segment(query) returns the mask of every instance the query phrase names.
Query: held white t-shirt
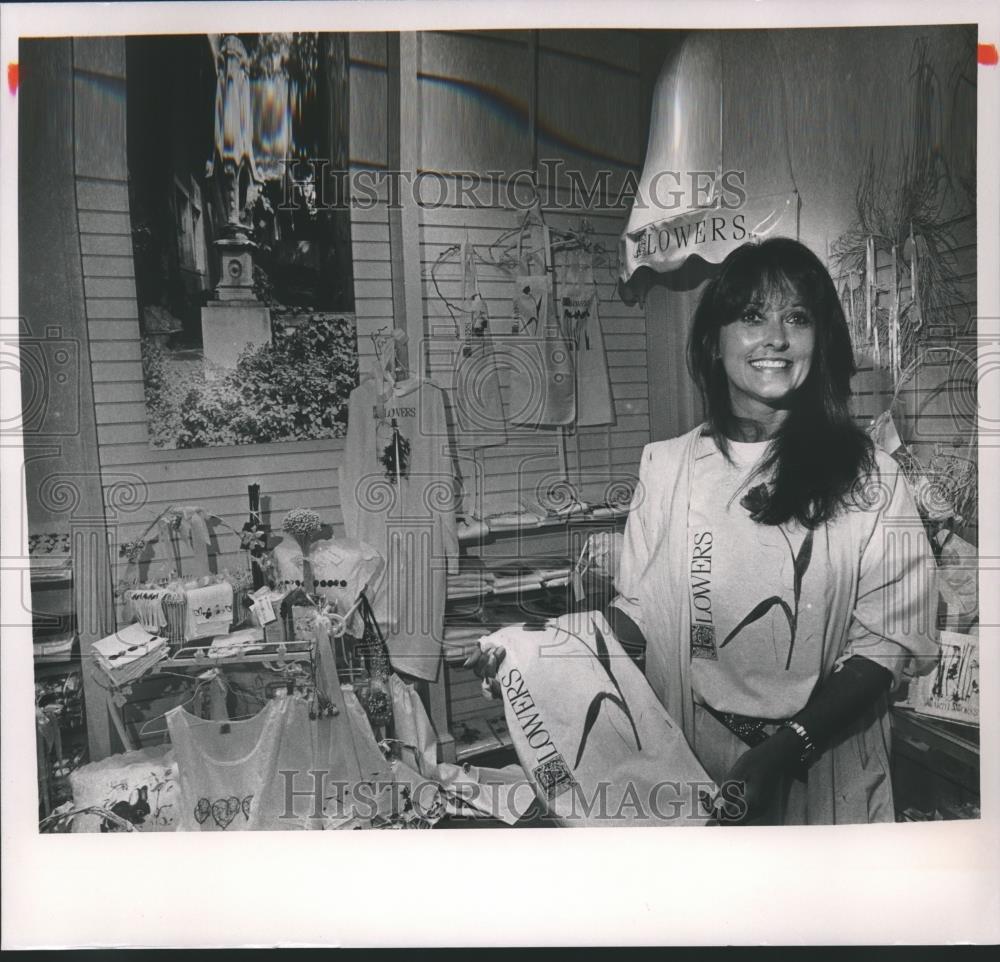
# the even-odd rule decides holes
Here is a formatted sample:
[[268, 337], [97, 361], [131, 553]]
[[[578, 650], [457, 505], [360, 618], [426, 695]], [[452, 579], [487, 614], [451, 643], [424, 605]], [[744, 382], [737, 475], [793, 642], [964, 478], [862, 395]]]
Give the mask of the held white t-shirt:
[[711, 438], [701, 438], [696, 458], [688, 522], [687, 571], [692, 624], [690, 641], [692, 686], [696, 699], [716, 710], [769, 719], [784, 719], [804, 708], [821, 672], [826, 580], [824, 550], [812, 550], [825, 543], [825, 538], [793, 522], [780, 526], [757, 524], [742, 501], [764, 478], [752, 475], [769, 442], [729, 442], [733, 464], [728, 463]]

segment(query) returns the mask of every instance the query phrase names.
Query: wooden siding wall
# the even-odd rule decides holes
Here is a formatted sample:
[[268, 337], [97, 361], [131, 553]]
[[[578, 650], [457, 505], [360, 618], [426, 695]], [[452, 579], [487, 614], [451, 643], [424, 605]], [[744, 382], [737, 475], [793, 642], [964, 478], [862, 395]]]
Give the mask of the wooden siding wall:
[[[276, 525], [293, 505], [310, 506], [342, 534], [337, 472], [343, 442], [327, 440], [188, 450], [163, 450], [150, 447], [144, 396], [132, 248], [125, 142], [125, 46], [120, 38], [74, 40], [74, 76], [76, 103], [76, 184], [99, 447], [112, 548], [137, 536], [169, 504], [199, 505], [239, 529], [246, 515], [246, 484], [260, 481], [265, 519]], [[624, 307], [614, 294], [614, 258], [623, 215], [590, 216], [599, 243], [612, 253], [611, 267], [599, 272], [601, 311], [617, 414], [614, 427], [585, 429], [566, 441], [571, 473], [594, 497], [620, 468], [632, 472], [649, 434], [642, 312]], [[627, 64], [630, 49], [627, 36], [609, 51], [572, 52], [569, 34], [552, 38], [552, 49], [542, 51], [540, 71], [554, 84], [565, 70], [583, 72], [592, 89], [601, 90], [607, 152], [626, 150], [633, 167], [639, 163], [642, 144], [637, 96], [638, 76]], [[362, 369], [370, 367], [373, 352], [370, 333], [394, 326], [392, 264], [387, 207], [381, 203], [368, 210], [355, 208], [352, 221], [358, 343]], [[386, 168], [386, 45], [384, 35], [351, 36], [351, 169], [380, 170]], [[473, 243], [486, 244], [517, 223], [517, 211], [497, 207], [483, 211], [452, 207], [422, 212], [420, 253], [427, 332], [441, 319], [441, 306], [428, 288], [429, 267], [441, 249], [470, 233]], [[529, 456], [541, 454], [519, 482], [517, 466], [524, 445], [488, 451], [483, 459], [487, 493], [504, 493], [559, 468], [556, 434], [550, 431], [521, 433]], [[600, 162], [599, 151], [579, 149], [560, 133], [558, 103], [572, 93], [559, 88], [540, 98], [539, 119], [547, 155], [561, 150], [569, 167], [592, 172]], [[482, 282], [494, 320], [510, 316], [510, 284], [484, 270]], [[234, 534], [215, 525], [215, 569], [236, 568], [244, 563]], [[456, 60], [460, 69], [474, 69], [479, 38], [468, 36], [449, 41], [449, 55], [455, 56], [455, 43], [468, 45], [471, 55]], [[548, 212], [547, 221], [556, 229], [578, 228], [583, 210]], [[147, 575], [165, 572], [173, 562], [171, 552], [159, 545]], [[614, 97], [637, 103], [625, 129]], [[530, 160], [526, 127], [515, 159], [523, 166]], [[601, 135], [601, 120], [588, 117], [590, 144]], [[524, 97], [516, 98], [515, 119], [528, 120]], [[124, 562], [112, 557], [114, 582], [124, 575]], [[432, 112], [432, 103], [421, 99], [421, 114]], [[460, 142], [470, 143], [469, 128], [461, 131]], [[421, 86], [440, 86], [424, 78]]]

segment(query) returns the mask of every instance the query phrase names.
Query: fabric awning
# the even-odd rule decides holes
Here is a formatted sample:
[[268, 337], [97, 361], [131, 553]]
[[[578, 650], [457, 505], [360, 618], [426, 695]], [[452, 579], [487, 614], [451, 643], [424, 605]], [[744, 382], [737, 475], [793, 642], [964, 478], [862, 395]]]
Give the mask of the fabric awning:
[[628, 222], [620, 240], [620, 293], [629, 303], [641, 298], [658, 273], [676, 270], [694, 255], [716, 265], [737, 245], [769, 235], [798, 236], [799, 199], [793, 176], [786, 127], [785, 91], [779, 59], [768, 31], [695, 31], [685, 36], [668, 54], [655, 85], [646, 160]]

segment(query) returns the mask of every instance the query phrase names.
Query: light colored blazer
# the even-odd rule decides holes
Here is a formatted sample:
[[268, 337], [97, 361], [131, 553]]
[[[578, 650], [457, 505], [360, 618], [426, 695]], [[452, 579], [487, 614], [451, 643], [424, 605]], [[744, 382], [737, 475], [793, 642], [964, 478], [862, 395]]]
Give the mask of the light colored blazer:
[[[894, 460], [878, 450], [875, 472], [857, 487], [856, 506], [814, 531], [813, 564], [823, 563], [829, 579], [828, 606], [820, 684], [850, 655], [861, 654], [891, 670], [897, 685], [903, 677], [931, 671], [938, 658], [936, 566], [911, 493]], [[696, 447], [703, 425], [687, 434], [643, 448], [638, 483], [627, 522], [614, 604], [635, 620], [647, 640], [646, 673], [650, 684], [672, 717], [679, 722], [695, 752], [694, 704], [690, 678], [690, 606], [687, 570], [688, 515]], [[787, 824], [859, 823], [894, 820], [889, 766], [890, 726], [885, 698], [811, 763], [806, 783], [792, 782], [786, 809]]]

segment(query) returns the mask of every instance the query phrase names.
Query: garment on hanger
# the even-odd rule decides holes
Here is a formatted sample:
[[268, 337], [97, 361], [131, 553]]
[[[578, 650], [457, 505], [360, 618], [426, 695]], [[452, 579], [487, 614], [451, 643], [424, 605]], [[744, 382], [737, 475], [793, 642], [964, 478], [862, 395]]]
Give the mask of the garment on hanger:
[[186, 609], [185, 640], [201, 639], [228, 633], [233, 620], [233, 586], [227, 582], [221, 581], [215, 584], [186, 589]]
[[280, 771], [308, 774], [313, 764], [313, 740], [307, 703], [300, 697], [288, 696], [272, 699], [259, 714], [245, 721], [219, 722], [200, 719], [179, 706], [166, 713], [166, 720], [177, 763], [181, 800], [178, 830], [190, 831], [278, 830], [303, 828], [298, 806], [286, 811], [285, 777]]
[[614, 424], [615, 416], [607, 359], [598, 310], [599, 298], [591, 263], [583, 263], [579, 260], [567, 270], [564, 282], [560, 284], [560, 300], [564, 330], [571, 339], [575, 349], [576, 396], [577, 400], [576, 423], [578, 427]]
[[457, 568], [458, 542], [455, 514], [453, 469], [442, 392], [433, 382], [412, 378], [396, 383], [388, 396], [380, 397], [373, 380], [366, 379], [351, 393], [346, 446], [340, 472], [340, 499], [347, 536], [372, 545], [386, 559], [385, 575], [369, 596], [377, 619], [384, 629], [393, 667], [398, 671], [424, 679], [435, 680], [440, 664], [447, 570]]
[[461, 328], [453, 378], [452, 398], [456, 446], [465, 450], [506, 444], [507, 439], [505, 414], [488, 310], [479, 288], [474, 249], [467, 241], [461, 248], [463, 294], [462, 311], [458, 318]]
[[[342, 615], [354, 606], [360, 593], [368, 585], [372, 585], [377, 581], [384, 566], [383, 558], [371, 545], [351, 539], [334, 538], [315, 541], [310, 545], [309, 555], [316, 594], [333, 604]], [[278, 575], [277, 587], [286, 590], [302, 586], [303, 562], [301, 548], [293, 537], [287, 536], [272, 549]], [[351, 615], [347, 630], [351, 635], [359, 636], [362, 629], [360, 614], [356, 611]]]
[[364, 710], [352, 689], [343, 689], [337, 676], [335, 651], [329, 637], [317, 641], [316, 684], [321, 709], [313, 725], [315, 736], [313, 768], [325, 781], [323, 787], [323, 813], [325, 819], [346, 819], [350, 816], [363, 822], [370, 821], [371, 815], [356, 803], [365, 796], [361, 784], [385, 782], [390, 778], [389, 766], [379, 749]]
[[518, 271], [515, 278], [512, 305], [513, 320], [511, 335], [496, 343], [510, 374], [508, 417], [510, 424], [538, 426], [556, 426], [573, 423], [576, 412], [572, 345], [563, 329], [560, 315], [552, 306], [551, 255], [549, 231], [537, 209], [526, 214], [519, 237]]
[[136, 619], [146, 630], [159, 634], [159, 629], [166, 627], [167, 623], [163, 607], [163, 601], [167, 593], [166, 589], [160, 588], [145, 587], [135, 589], [125, 592], [127, 617]]

